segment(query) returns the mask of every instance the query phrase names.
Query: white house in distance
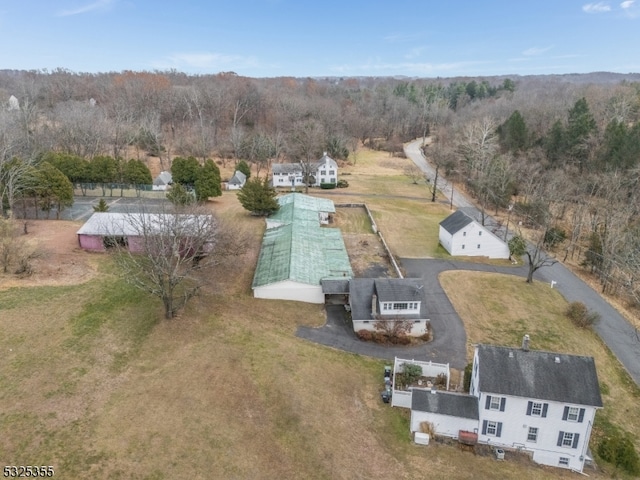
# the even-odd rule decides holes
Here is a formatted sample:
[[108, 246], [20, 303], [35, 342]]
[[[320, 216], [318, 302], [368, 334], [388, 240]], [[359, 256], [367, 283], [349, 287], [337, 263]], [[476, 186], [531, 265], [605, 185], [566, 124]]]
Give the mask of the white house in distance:
[[[304, 186], [304, 166], [300, 163], [282, 163], [272, 165], [272, 172], [273, 174], [272, 183], [274, 187], [289, 187]], [[323, 157], [317, 162], [310, 164], [310, 186], [318, 187], [324, 183], [328, 183], [337, 184], [338, 176], [338, 164], [324, 152]]]
[[233, 176], [227, 183], [227, 190], [238, 190], [242, 188], [246, 182], [247, 179], [245, 174], [237, 169]]
[[521, 349], [487, 345], [476, 345], [473, 363], [470, 392], [469, 396], [447, 392], [430, 393], [413, 391], [411, 407], [411, 432], [419, 432], [421, 422], [428, 422], [436, 434], [457, 438], [473, 438], [475, 442], [491, 445], [499, 449], [529, 452], [534, 462], [582, 472], [588, 456], [588, 446], [596, 410], [603, 407], [594, 359], [590, 357], [528, 350], [529, 339], [526, 335]]
[[428, 325], [427, 310], [422, 279], [410, 278], [399, 279], [395, 278], [354, 278], [349, 281], [349, 302], [354, 332], [362, 330], [375, 331], [377, 323], [383, 321], [404, 321], [411, 322], [411, 328], [406, 334], [418, 337], [428, 332]]
[[490, 258], [507, 259], [510, 257], [509, 249], [508, 245], [489, 230], [460, 210], [458, 210], [440, 222], [439, 233], [439, 242], [451, 256], [482, 256]]

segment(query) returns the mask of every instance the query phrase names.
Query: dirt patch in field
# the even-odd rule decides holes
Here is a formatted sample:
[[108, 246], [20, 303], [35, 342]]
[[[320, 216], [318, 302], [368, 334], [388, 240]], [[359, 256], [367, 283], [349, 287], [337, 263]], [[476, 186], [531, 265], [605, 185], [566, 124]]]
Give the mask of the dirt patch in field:
[[[58, 285], [72, 285], [86, 282], [95, 276], [97, 271], [97, 255], [86, 252], [79, 248], [76, 232], [80, 228], [81, 224], [77, 222], [57, 220], [29, 220], [27, 226], [28, 233], [19, 236], [18, 240], [23, 241], [27, 250], [34, 253], [34, 257], [30, 261], [33, 272], [29, 275], [17, 275], [12, 273], [0, 274], [0, 289], [29, 286]], [[11, 270], [16, 271], [13, 265]]]

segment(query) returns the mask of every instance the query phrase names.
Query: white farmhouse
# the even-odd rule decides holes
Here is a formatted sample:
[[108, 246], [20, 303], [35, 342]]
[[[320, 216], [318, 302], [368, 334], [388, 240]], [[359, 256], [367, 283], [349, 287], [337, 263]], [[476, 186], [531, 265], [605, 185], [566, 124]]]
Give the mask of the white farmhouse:
[[460, 210], [458, 210], [440, 222], [439, 235], [440, 244], [453, 256], [484, 256], [490, 258], [506, 259], [510, 257], [509, 249], [508, 245], [489, 230]]
[[[272, 183], [274, 187], [290, 187], [305, 186], [305, 179], [304, 165], [300, 163], [283, 163], [272, 165]], [[338, 164], [324, 152], [323, 157], [317, 162], [310, 164], [309, 181], [309, 185], [318, 187], [322, 184], [328, 183], [337, 184], [338, 176]]]
[[541, 464], [565, 468], [581, 472], [589, 456], [588, 446], [596, 411], [603, 406], [594, 359], [590, 357], [528, 350], [529, 339], [526, 335], [521, 349], [477, 344], [474, 356], [469, 396], [444, 392], [430, 393], [413, 390], [411, 405], [411, 431], [418, 432], [423, 422], [428, 422], [436, 434], [456, 438], [473, 437], [475, 442], [490, 445], [499, 449], [529, 452], [534, 461]]

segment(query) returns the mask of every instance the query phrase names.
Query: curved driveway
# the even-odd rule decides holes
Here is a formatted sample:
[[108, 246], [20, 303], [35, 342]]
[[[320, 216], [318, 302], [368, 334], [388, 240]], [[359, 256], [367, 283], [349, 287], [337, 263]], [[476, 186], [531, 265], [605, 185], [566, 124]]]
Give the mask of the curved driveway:
[[301, 338], [342, 350], [392, 361], [396, 357], [442, 363], [449, 363], [452, 368], [463, 369], [468, 362], [466, 358], [466, 333], [462, 322], [441, 286], [438, 277], [441, 272], [449, 270], [466, 270], [496, 272], [525, 276], [527, 270], [523, 267], [502, 267], [449, 260], [427, 259], [400, 259], [408, 277], [423, 279], [427, 296], [427, 308], [434, 336], [432, 341], [416, 347], [386, 346], [358, 340], [342, 305], [327, 305], [327, 322], [323, 327], [315, 328], [300, 326], [295, 334]]
[[[638, 332], [634, 327], [594, 290], [559, 262], [550, 267], [545, 267], [536, 272], [536, 279], [547, 282], [557, 281], [556, 287], [568, 302], [578, 301], [584, 303], [590, 310], [598, 313], [602, 319], [594, 325], [594, 329], [608, 347], [615, 355], [636, 383], [640, 386], [640, 340]], [[423, 140], [419, 139], [405, 145], [405, 154], [432, 179], [435, 171], [426, 161], [420, 149]], [[467, 213], [469, 208], [475, 209], [471, 203], [460, 194], [456, 192], [452, 203], [458, 207], [464, 207]], [[450, 195], [450, 188], [448, 184], [443, 190], [446, 195]]]

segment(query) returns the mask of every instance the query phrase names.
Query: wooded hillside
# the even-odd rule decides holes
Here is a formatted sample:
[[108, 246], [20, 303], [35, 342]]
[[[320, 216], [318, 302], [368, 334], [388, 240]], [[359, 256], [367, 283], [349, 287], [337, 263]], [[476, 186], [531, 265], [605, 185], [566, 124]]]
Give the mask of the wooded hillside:
[[[483, 211], [505, 213], [511, 204], [514, 218], [526, 228], [531, 239], [554, 251], [560, 259], [572, 258], [596, 275], [605, 291], [617, 292], [636, 305], [640, 302], [640, 235], [638, 186], [640, 178], [640, 75], [608, 74], [438, 79], [376, 78], [285, 78], [257, 79], [241, 77], [232, 72], [192, 77], [175, 71], [86, 74], [58, 71], [0, 71], [0, 188], [3, 212], [11, 208], [20, 196], [34, 191], [33, 178], [53, 152], [88, 160], [108, 158], [149, 162], [149, 158], [158, 158], [161, 169], [168, 170], [174, 157], [215, 158], [221, 165], [245, 159], [260, 174], [268, 171], [272, 162], [319, 158], [325, 150], [335, 159], [355, 162], [360, 145], [400, 153], [403, 142], [430, 135], [432, 142], [424, 151], [450, 180], [465, 186], [476, 198]], [[129, 182], [123, 170], [114, 169], [106, 181]], [[62, 202], [57, 196], [48, 202]]]

